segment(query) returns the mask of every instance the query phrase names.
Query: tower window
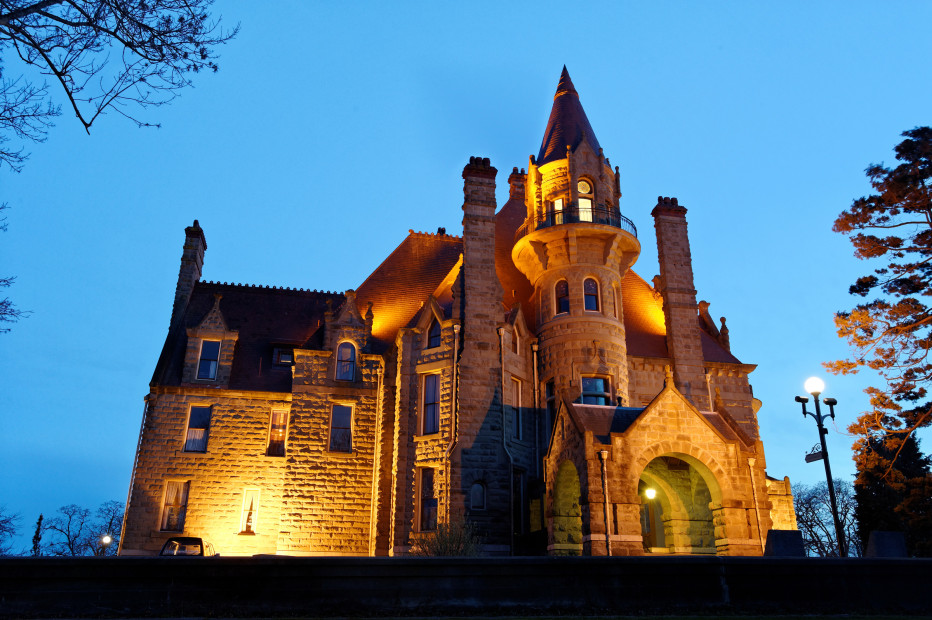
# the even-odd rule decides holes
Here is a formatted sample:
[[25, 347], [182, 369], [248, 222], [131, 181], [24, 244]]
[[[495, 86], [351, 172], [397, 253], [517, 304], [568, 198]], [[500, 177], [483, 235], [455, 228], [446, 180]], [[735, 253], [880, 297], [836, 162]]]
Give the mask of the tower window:
[[347, 342], [339, 344], [338, 350], [337, 361], [336, 380], [345, 381], [353, 381], [355, 378], [356, 356], [356, 350], [353, 344]]
[[427, 348], [433, 348], [441, 346], [441, 327], [438, 321], [434, 318], [429, 326]]
[[204, 340], [201, 344], [201, 350], [198, 367], [197, 379], [202, 380], [215, 380], [217, 376], [217, 370], [219, 358], [220, 345], [220, 341]]
[[583, 222], [589, 222], [593, 221], [593, 214], [592, 210], [593, 200], [593, 190], [591, 185], [586, 179], [580, 179], [577, 184], [579, 213], [579, 220]]
[[561, 314], [568, 313], [570, 308], [569, 297], [569, 288], [566, 280], [561, 280], [555, 285], [556, 309], [556, 314]]
[[558, 198], [553, 201], [553, 219], [552, 224], [555, 225], [563, 224], [563, 198]]
[[601, 377], [582, 377], [582, 392], [581, 399], [583, 404], [604, 405], [609, 405], [611, 401], [611, 397], [608, 379]]
[[584, 304], [585, 310], [594, 311], [599, 311], [599, 289], [598, 284], [594, 278], [587, 278], [584, 282]]

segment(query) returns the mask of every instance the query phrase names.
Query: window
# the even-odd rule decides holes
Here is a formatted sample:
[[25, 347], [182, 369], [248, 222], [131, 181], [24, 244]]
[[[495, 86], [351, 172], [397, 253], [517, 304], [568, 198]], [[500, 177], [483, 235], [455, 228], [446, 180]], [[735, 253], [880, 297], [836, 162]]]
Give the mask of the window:
[[244, 492], [241, 516], [241, 521], [240, 534], [254, 534], [257, 520], [259, 505], [259, 489], [246, 489]]
[[430, 324], [428, 332], [428, 337], [427, 348], [433, 348], [441, 346], [441, 327], [439, 323], [436, 319], [433, 319]]
[[285, 456], [285, 443], [287, 428], [287, 419], [288, 415], [286, 410], [275, 410], [271, 411], [270, 426], [267, 454], [269, 456]]
[[180, 532], [184, 530], [184, 526], [189, 486], [188, 481], [167, 481], [166, 483], [161, 516], [160, 521], [160, 530], [165, 531], [175, 531]]
[[592, 311], [599, 311], [599, 289], [598, 284], [594, 278], [587, 278], [584, 282], [584, 304], [585, 310]]
[[329, 450], [333, 452], [341, 452], [352, 453], [352, 406], [339, 404], [334, 404], [332, 409]]
[[582, 377], [582, 394], [581, 398], [583, 404], [605, 405], [609, 405], [611, 401], [608, 379], [601, 377]]
[[294, 358], [293, 350], [289, 348], [275, 348], [273, 352], [273, 363], [276, 365], [289, 366], [293, 364]]
[[586, 180], [580, 179], [577, 184], [579, 212], [579, 221], [584, 222], [589, 222], [593, 221], [593, 214], [592, 210], [593, 200], [593, 190], [591, 184]]
[[517, 354], [519, 349], [519, 336], [516, 329], [512, 331], [512, 338], [511, 342], [512, 346], [512, 352]]
[[423, 375], [422, 416], [422, 435], [439, 433], [440, 386], [440, 374], [427, 374]]
[[523, 425], [521, 405], [521, 381], [513, 377], [511, 378], [512, 395], [513, 423], [512, 434], [515, 439], [522, 439], [522, 427]]
[[217, 376], [217, 370], [219, 358], [220, 346], [220, 341], [202, 340], [197, 375], [197, 379], [202, 380], [215, 380]]
[[566, 280], [559, 280], [555, 286], [556, 308], [556, 314], [568, 313], [570, 308], [569, 299], [569, 288]]
[[419, 502], [418, 500], [419, 515], [418, 530], [422, 532], [435, 531], [437, 524], [437, 510], [438, 502], [435, 490], [435, 470], [431, 468], [418, 468], [418, 488]]
[[547, 418], [545, 427], [546, 439], [548, 443], [555, 423], [557, 411], [557, 402], [554, 381], [551, 380], [546, 383], [545, 390], [547, 413]]
[[486, 510], [486, 490], [484, 484], [480, 482], [475, 482], [470, 489], [470, 506], [471, 510]]
[[190, 410], [188, 426], [183, 450], [186, 452], [206, 452], [208, 439], [211, 413], [211, 407], [197, 406], [192, 406]]
[[558, 198], [553, 201], [553, 224], [555, 225], [564, 224], [563, 211], [563, 198]]
[[340, 343], [338, 348], [337, 361], [336, 380], [345, 381], [353, 381], [355, 378], [356, 356], [356, 350], [354, 345], [348, 342]]

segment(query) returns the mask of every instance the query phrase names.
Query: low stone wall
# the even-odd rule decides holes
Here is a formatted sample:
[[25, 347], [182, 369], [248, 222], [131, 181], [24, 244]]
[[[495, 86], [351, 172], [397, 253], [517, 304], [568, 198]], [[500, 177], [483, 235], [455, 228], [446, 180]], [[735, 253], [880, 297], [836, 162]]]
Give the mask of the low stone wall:
[[274, 556], [250, 558], [90, 558], [84, 559], [0, 558], [0, 618], [52, 617], [207, 616], [327, 616], [553, 614], [606, 615], [674, 612], [681, 613], [872, 613], [932, 613], [932, 601], [927, 588], [932, 579], [932, 560], [902, 559], [863, 559], [835, 560], [783, 558], [688, 557], [634, 558], [299, 558]]

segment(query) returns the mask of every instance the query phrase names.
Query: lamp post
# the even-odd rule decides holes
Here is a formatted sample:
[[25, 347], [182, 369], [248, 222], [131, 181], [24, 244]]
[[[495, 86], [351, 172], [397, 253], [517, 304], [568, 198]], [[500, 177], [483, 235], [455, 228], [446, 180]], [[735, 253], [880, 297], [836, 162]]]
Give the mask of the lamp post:
[[101, 541], [102, 554], [100, 555], [106, 556], [109, 546], [112, 542], [112, 537], [108, 534], [106, 534], [101, 537]]
[[822, 402], [828, 406], [830, 411], [829, 416], [822, 416], [820, 405], [820, 396], [825, 387], [823, 381], [816, 377], [810, 377], [804, 384], [804, 389], [812, 395], [815, 407], [815, 414], [806, 410], [807, 397], [796, 396], [795, 400], [801, 404], [803, 416], [812, 416], [818, 427], [822, 453], [830, 499], [839, 553], [839, 557], [847, 557], [847, 552], [844, 531], [839, 518], [836, 497], [830, 465], [825, 436], [828, 432], [823, 423], [826, 417], [835, 418], [833, 407], [837, 404], [837, 400], [833, 398], [826, 398]]

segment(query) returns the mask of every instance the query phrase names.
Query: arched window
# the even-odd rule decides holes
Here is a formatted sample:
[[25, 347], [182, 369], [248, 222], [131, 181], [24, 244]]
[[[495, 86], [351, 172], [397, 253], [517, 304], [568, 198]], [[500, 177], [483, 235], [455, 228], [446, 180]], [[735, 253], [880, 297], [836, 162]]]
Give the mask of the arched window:
[[338, 348], [337, 361], [336, 380], [345, 381], [352, 381], [355, 379], [356, 359], [356, 350], [354, 345], [348, 342], [340, 343]]
[[587, 278], [584, 282], [584, 306], [585, 310], [594, 311], [599, 311], [599, 289], [598, 284], [594, 278]]
[[556, 308], [556, 314], [568, 313], [570, 308], [569, 299], [569, 288], [566, 280], [559, 280], [555, 286]]
[[592, 185], [587, 179], [579, 179], [577, 185], [578, 199], [579, 221], [584, 222], [589, 222], [593, 221], [593, 213], [592, 209], [594, 202], [594, 190]]
[[427, 348], [433, 348], [441, 346], [441, 327], [439, 322], [434, 318], [429, 325]]
[[480, 482], [475, 482], [470, 489], [470, 508], [473, 510], [486, 510], [486, 490], [484, 485]]

